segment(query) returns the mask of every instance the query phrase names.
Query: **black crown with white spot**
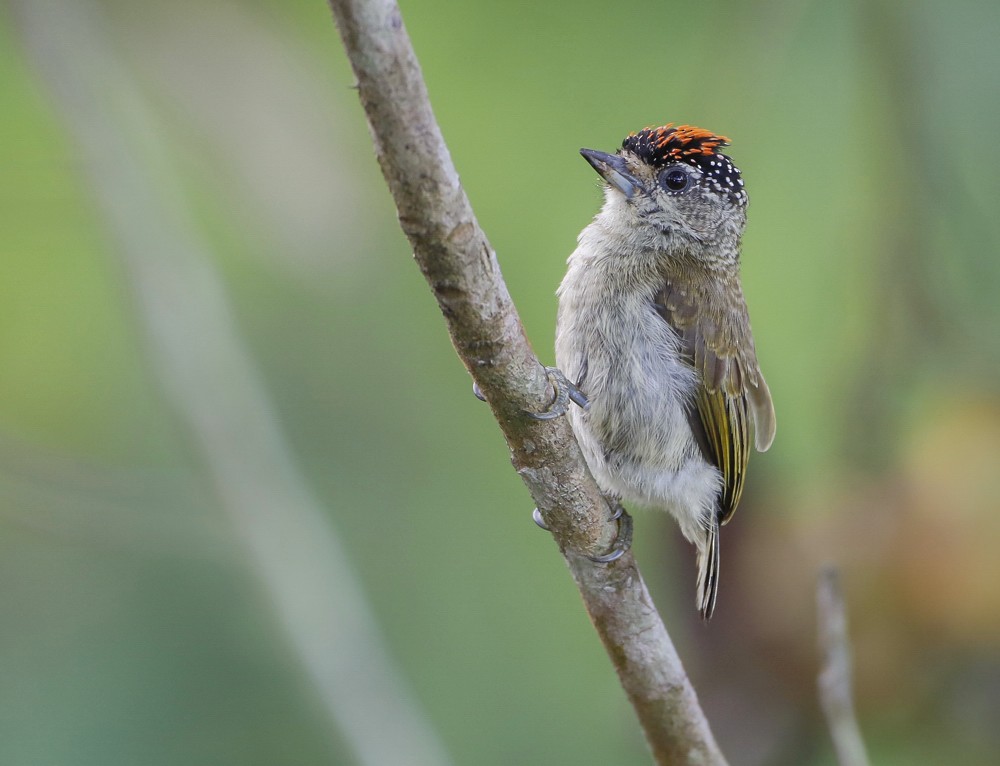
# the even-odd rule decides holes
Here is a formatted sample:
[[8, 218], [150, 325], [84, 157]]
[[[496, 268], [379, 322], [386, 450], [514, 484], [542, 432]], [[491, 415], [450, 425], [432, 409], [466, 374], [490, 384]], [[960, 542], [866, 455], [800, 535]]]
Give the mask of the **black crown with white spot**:
[[710, 189], [725, 196], [736, 205], [747, 206], [748, 198], [740, 172], [728, 156], [717, 151], [718, 146], [729, 146], [729, 139], [706, 130], [688, 125], [675, 126], [670, 124], [657, 128], [647, 128], [628, 136], [622, 143], [622, 149], [636, 154], [640, 159], [654, 167], [660, 167], [679, 162], [689, 164], [700, 169], [703, 175], [703, 181]]

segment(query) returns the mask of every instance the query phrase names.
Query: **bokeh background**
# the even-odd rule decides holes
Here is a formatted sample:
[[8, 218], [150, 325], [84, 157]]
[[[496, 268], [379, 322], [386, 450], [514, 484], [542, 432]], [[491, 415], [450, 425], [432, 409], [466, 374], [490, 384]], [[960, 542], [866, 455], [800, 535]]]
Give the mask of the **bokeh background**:
[[[3, 0], [0, 20], [0, 764], [378, 764], [380, 742], [423, 743], [399, 763], [647, 764], [643, 739], [552, 542], [530, 522], [531, 505], [487, 408], [478, 403], [396, 224], [336, 32], [322, 0], [185, 0], [159, 4], [104, 0]], [[778, 437], [770, 453], [753, 457], [745, 502], [724, 536], [725, 571], [716, 618], [702, 626], [693, 607], [693, 555], [666, 517], [638, 515], [636, 554], [721, 742], [734, 764], [833, 764], [832, 749], [816, 703], [815, 577], [824, 562], [840, 565], [851, 621], [859, 718], [875, 763], [996, 764], [1000, 754], [1000, 457], [1000, 141], [1000, 5], [992, 1], [546, 3], [427, 0], [402, 6], [444, 134], [539, 355], [551, 360], [556, 288], [575, 237], [599, 206], [598, 179], [576, 153], [581, 146], [613, 150], [628, 131], [675, 120], [729, 134], [751, 196], [743, 272], [758, 348], [778, 408]]]

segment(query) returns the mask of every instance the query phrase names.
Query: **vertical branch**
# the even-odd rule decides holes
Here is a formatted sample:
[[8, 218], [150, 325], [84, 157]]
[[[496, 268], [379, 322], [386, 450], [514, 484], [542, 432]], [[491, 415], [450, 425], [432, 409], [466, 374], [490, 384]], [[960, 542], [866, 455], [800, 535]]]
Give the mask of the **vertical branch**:
[[442, 766], [450, 761], [397, 673], [359, 584], [328, 518], [293, 461], [259, 376], [239, 337], [223, 286], [207, 249], [192, 224], [158, 127], [133, 83], [113, 54], [94, 6], [84, 0], [20, 0], [13, 5], [27, 52], [41, 73], [68, 133], [74, 138], [107, 227], [126, 267], [138, 316], [148, 339], [147, 352], [156, 376], [195, 447], [275, 609], [276, 615], [357, 763], [367, 766], [394, 764]]
[[839, 581], [839, 574], [834, 566], [826, 566], [820, 574], [817, 591], [818, 634], [821, 659], [821, 670], [819, 676], [819, 699], [829, 727], [840, 766], [868, 766], [869, 762], [854, 709], [852, 686], [852, 664], [847, 625], [846, 611]]
[[511, 450], [513, 461], [565, 557], [593, 623], [615, 667], [659, 764], [725, 764], [674, 647], [629, 553], [610, 565], [596, 565], [580, 553], [605, 553], [617, 534], [610, 511], [588, 470], [565, 417], [543, 423], [525, 417], [524, 412], [544, 410], [551, 398], [542, 366], [531, 349], [501, 275], [497, 260], [471, 209], [430, 106], [421, 72], [395, 0], [328, 0], [357, 80], [381, 170], [397, 207], [400, 222], [445, 319], [456, 351], [488, 400]]

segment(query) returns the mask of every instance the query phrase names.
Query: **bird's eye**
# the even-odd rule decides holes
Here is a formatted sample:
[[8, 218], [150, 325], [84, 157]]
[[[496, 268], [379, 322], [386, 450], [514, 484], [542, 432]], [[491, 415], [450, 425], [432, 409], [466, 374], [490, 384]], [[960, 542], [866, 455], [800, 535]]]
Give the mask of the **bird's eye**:
[[662, 175], [661, 180], [665, 188], [670, 191], [677, 192], [683, 191], [689, 185], [690, 177], [686, 171], [680, 168], [676, 167], [666, 170]]

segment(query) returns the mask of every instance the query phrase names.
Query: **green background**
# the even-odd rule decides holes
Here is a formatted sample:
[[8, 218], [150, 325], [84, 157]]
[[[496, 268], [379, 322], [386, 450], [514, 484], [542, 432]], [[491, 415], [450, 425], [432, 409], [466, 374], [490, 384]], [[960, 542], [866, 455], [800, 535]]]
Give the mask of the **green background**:
[[[721, 743], [734, 764], [833, 764], [833, 755], [815, 698], [814, 578], [825, 561], [841, 566], [850, 611], [859, 716], [875, 763], [991, 763], [1000, 751], [1000, 275], [1000, 142], [1000, 4], [988, 2], [543, 3], [427, 0], [402, 7], [445, 138], [537, 352], [550, 361], [557, 286], [576, 235], [600, 204], [599, 183], [577, 149], [614, 150], [628, 131], [673, 120], [728, 134], [751, 198], [742, 270], [759, 354], [777, 405], [778, 434], [771, 452], [753, 457], [745, 502], [724, 535], [724, 574], [716, 618], [702, 626], [693, 606], [693, 557], [669, 519], [645, 512], [636, 517], [637, 557]], [[292, 458], [329, 516], [407, 685], [455, 764], [647, 764], [646, 746], [556, 549], [530, 522], [531, 504], [487, 408], [477, 402], [395, 220], [334, 26], [323, 1], [183, 0], [173, 3], [87, 2], [107, 55], [155, 119], [144, 136], [161, 143], [198, 237], [203, 237]], [[100, 196], [43, 63], [52, 57], [24, 29], [22, 0], [4, 0], [0, 13], [0, 764], [356, 764], [281, 627], [272, 602], [165, 387]], [[155, 187], [166, 182], [152, 162], [137, 169]], [[68, 32], [58, 43], [71, 60], [79, 42]]]

